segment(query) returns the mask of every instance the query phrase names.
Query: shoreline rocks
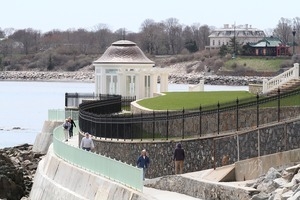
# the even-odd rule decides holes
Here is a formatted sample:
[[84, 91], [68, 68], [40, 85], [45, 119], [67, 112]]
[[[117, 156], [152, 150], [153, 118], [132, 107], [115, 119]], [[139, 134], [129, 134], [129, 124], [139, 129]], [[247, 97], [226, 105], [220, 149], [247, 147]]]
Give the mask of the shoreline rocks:
[[14, 200], [25, 199], [29, 196], [33, 183], [34, 176], [39, 162], [44, 154], [37, 154], [32, 151], [33, 146], [28, 144], [24, 144], [17, 146], [0, 149], [0, 199], [9, 199]]
[[[32, 71], [0, 71], [0, 81], [51, 81], [62, 82], [66, 81], [81, 82], [94, 82], [94, 71], [88, 71], [66, 72]], [[199, 83], [203, 79], [205, 80], [205, 84], [214, 85], [245, 86], [250, 84], [248, 83], [257, 84], [261, 84], [266, 77], [254, 76], [229, 76], [221, 75], [223, 76], [201, 73], [193, 73], [189, 74], [183, 73], [169, 73], [169, 82], [179, 84], [190, 84], [194, 85]]]

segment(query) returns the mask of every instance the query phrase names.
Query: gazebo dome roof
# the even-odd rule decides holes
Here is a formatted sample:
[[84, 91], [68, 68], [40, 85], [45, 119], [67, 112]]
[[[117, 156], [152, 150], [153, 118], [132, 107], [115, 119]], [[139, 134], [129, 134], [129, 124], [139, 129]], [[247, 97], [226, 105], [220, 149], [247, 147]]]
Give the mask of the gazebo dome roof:
[[134, 42], [126, 40], [120, 40], [113, 43], [112, 44], [104, 53], [100, 58], [95, 61], [94, 60], [94, 64], [154, 64], [154, 62], [147, 58], [139, 47]]

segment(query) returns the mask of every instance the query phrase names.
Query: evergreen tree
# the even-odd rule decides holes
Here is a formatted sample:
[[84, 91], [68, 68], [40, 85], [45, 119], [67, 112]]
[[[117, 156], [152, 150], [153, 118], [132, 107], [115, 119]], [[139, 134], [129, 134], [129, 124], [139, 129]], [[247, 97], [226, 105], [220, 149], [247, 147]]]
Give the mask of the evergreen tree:
[[185, 44], [185, 48], [191, 53], [193, 53], [198, 51], [198, 47], [195, 40], [188, 40], [190, 41], [186, 41]]
[[229, 50], [227, 46], [223, 44], [220, 48], [219, 51], [219, 55], [223, 57], [224, 56], [228, 53], [229, 53]]

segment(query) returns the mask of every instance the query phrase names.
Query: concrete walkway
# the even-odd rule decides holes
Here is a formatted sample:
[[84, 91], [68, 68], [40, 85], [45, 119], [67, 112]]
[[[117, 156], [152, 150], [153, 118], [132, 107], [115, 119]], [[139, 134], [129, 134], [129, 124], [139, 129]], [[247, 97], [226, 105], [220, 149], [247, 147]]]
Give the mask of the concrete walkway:
[[[200, 199], [196, 198], [186, 195], [174, 192], [167, 191], [163, 190], [153, 189], [155, 188], [144, 187], [143, 190], [143, 192], [149, 200], [198, 200]], [[69, 139], [66, 143], [75, 147], [78, 147], [79, 143], [79, 137], [80, 136], [76, 135], [71, 139]]]

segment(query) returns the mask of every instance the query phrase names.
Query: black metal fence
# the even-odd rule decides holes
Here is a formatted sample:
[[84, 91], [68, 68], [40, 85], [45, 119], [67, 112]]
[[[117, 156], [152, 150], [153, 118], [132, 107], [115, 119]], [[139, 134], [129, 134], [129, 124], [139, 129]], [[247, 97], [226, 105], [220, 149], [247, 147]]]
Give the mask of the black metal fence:
[[[118, 96], [122, 97], [121, 98], [121, 105], [123, 110], [129, 110], [130, 108], [130, 104], [131, 102], [136, 100], [136, 97], [134, 96], [130, 96], [126, 97], [118, 95], [100, 94], [97, 95], [93, 93], [65, 93], [65, 107], [68, 108], [78, 108], [81, 103], [99, 100], [100, 101], [109, 101], [109, 99], [113, 99]], [[97, 109], [98, 105], [97, 102], [95, 106], [94, 104], [94, 109]], [[116, 111], [112, 111], [109, 113], [113, 113]], [[104, 107], [101, 108], [104, 109]]]
[[[87, 102], [79, 107], [79, 124], [82, 131], [89, 132], [95, 136], [107, 139], [138, 139], [142, 140], [146, 138], [157, 139], [167, 139], [179, 137], [183, 139], [190, 137], [201, 136], [212, 133], [220, 134], [220, 132], [235, 131], [252, 127], [258, 127], [263, 124], [280, 121], [284, 119], [299, 116], [300, 110], [299, 106], [286, 107], [280, 104], [288, 97], [294, 96], [297, 105], [300, 105], [300, 89], [289, 92], [282, 93], [278, 89], [278, 95], [267, 97], [257, 95], [256, 98], [246, 99], [238, 99], [234, 102], [203, 107], [199, 106], [199, 108], [194, 110], [168, 111], [160, 111], [136, 114], [114, 112], [109, 114], [108, 112], [102, 113], [101, 109], [106, 110], [106, 107], [115, 108], [120, 108], [119, 96], [118, 102], [113, 98], [109, 100], [93, 102]], [[88, 109], [85, 108], [88, 104]]]

